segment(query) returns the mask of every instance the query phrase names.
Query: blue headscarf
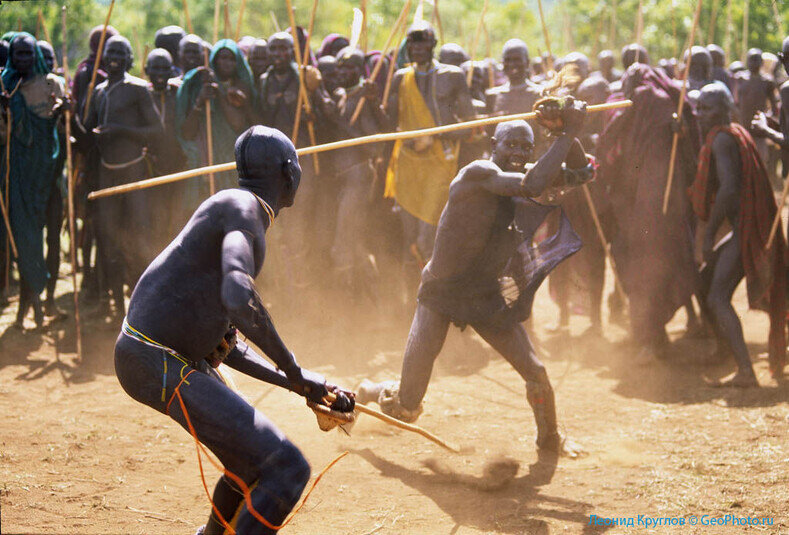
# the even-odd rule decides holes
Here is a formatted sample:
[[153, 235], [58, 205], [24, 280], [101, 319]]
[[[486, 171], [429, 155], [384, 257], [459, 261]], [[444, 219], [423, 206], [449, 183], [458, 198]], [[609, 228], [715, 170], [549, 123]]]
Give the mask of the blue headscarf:
[[7, 32], [1, 39], [9, 41], [9, 47], [8, 56], [5, 67], [2, 73], [3, 84], [8, 92], [12, 92], [22, 75], [12, 66], [12, 56], [15, 42], [21, 38], [27, 38], [31, 39], [34, 45], [34, 54], [35, 58], [33, 68], [33, 74], [45, 75], [51, 72], [46, 63], [35, 38], [30, 34], [26, 32]]

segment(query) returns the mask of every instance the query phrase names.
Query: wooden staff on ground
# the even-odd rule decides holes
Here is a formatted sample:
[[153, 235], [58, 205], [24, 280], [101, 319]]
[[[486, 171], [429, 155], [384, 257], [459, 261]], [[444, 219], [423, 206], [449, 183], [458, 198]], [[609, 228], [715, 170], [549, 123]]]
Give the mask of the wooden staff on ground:
[[[677, 115], [677, 121], [682, 125], [682, 115], [684, 108], [685, 98], [687, 87], [687, 80], [692, 60], [691, 50], [695, 39], [695, 35], [698, 25], [703, 0], [698, 0], [692, 26], [687, 45], [688, 55], [688, 59], [685, 66], [682, 85], [680, 91]], [[673, 134], [672, 148], [670, 154], [669, 167], [666, 187], [664, 195], [662, 211], [664, 215], [667, 214], [669, 200], [673, 182], [676, 154], [678, 146], [679, 134], [679, 130]]]
[[[294, 49], [295, 57], [298, 69], [299, 85], [299, 97], [297, 101], [296, 113], [293, 130], [292, 141], [295, 145], [297, 142], [299, 127], [301, 117], [302, 103], [306, 114], [311, 115], [312, 109], [308, 94], [304, 77], [304, 71], [300, 66], [302, 62], [302, 53], [297, 28], [295, 22], [295, 17], [291, 0], [286, 0], [290, 25], [294, 43]], [[313, 121], [309, 118], [307, 125], [309, 138], [312, 145], [316, 145], [316, 140]], [[313, 161], [314, 170], [317, 175], [320, 171], [318, 158], [314, 156]], [[305, 57], [304, 62], [306, 64], [308, 53], [308, 43], [305, 43], [305, 49], [303, 52]]]
[[89, 115], [90, 105], [91, 104], [93, 91], [95, 87], [96, 78], [103, 52], [103, 47], [105, 42], [107, 29], [115, 2], [115, 0], [111, 0], [107, 15], [104, 23], [97, 50], [97, 55], [93, 66], [93, 70], [87, 93], [85, 105], [82, 117], [86, 120]]
[[[407, 0], [397, 19], [390, 33], [382, 50], [382, 53], [375, 65], [369, 79], [375, 80], [378, 75], [383, 64], [384, 57], [400, 27], [404, 24], [411, 5], [411, 0]], [[362, 96], [358, 103], [350, 120], [350, 125], [354, 125], [359, 116], [366, 100], [364, 96]], [[384, 103], [386, 98], [384, 97]]]
[[[65, 112], [66, 163], [67, 181], [67, 204], [70, 245], [70, 256], [73, 291], [73, 298], [75, 310], [76, 338], [76, 347], [77, 361], [82, 362], [82, 341], [79, 302], [79, 287], [77, 283], [77, 271], [76, 250], [77, 246], [75, 208], [74, 196], [75, 190], [75, 178], [73, 172], [71, 137], [71, 110], [67, 108]], [[67, 89], [69, 86], [69, 76], [67, 48], [66, 6], [64, 5], [61, 10], [62, 28], [62, 50], [63, 74]]]
[[[373, 143], [378, 143], [408, 139], [427, 136], [435, 136], [449, 132], [486, 126], [512, 120], [532, 120], [536, 118], [536, 112], [529, 112], [502, 116], [490, 117], [424, 129], [377, 134], [344, 140], [298, 149], [295, 151], [299, 156]], [[200, 176], [213, 172], [222, 172], [236, 169], [235, 161], [212, 166], [189, 170], [104, 189], [92, 192], [87, 197], [91, 200], [139, 190]], [[589, 106], [586, 111], [589, 113], [626, 108], [631, 106], [632, 102], [628, 100]]]

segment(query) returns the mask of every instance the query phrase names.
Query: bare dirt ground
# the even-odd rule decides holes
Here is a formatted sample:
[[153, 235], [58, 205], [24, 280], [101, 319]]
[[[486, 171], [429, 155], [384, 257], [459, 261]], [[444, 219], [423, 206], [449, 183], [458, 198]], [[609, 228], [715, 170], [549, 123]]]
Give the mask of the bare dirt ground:
[[[305, 507], [282, 533], [342, 535], [453, 534], [646, 533], [645, 527], [590, 527], [589, 515], [604, 517], [723, 515], [774, 517], [774, 526], [749, 529], [769, 533], [789, 533], [789, 386], [771, 381], [764, 357], [768, 323], [765, 314], [747, 311], [744, 286], [735, 295], [762, 388], [745, 391], [706, 387], [702, 376], [719, 377], [734, 369], [732, 362], [712, 368], [696, 362], [712, 346], [710, 341], [680, 339], [685, 321], [680, 312], [668, 328], [676, 342], [670, 360], [643, 367], [631, 364], [636, 349], [627, 342], [624, 329], [607, 324], [604, 338], [580, 338], [589, 321], [574, 316], [570, 336], [558, 337], [548, 331], [558, 315], [544, 287], [538, 295], [533, 320], [535, 339], [555, 386], [561, 427], [588, 451], [581, 460], [537, 458], [532, 412], [526, 405], [522, 380], [500, 357], [469, 333], [451, 335], [434, 373], [420, 425], [464, 448], [464, 454], [452, 455], [420, 437], [362, 416], [349, 437], [339, 432], [322, 433], [300, 397], [235, 375], [243, 394], [301, 447], [316, 473], [343, 450], [351, 453], [326, 474]], [[53, 324], [48, 331], [22, 333], [10, 327], [16, 307], [14, 302], [4, 310], [0, 327], [0, 509], [2, 533], [135, 534], [192, 534], [206, 519], [209, 507], [201, 482], [192, 436], [166, 417], [132, 400], [120, 388], [113, 371], [113, 346], [118, 327], [100, 322], [90, 308], [85, 309], [85, 363], [75, 365], [72, 318]], [[353, 388], [366, 376], [379, 380], [396, 378], [409, 323], [405, 313], [396, 321], [370, 311], [345, 314], [352, 307], [294, 297], [270, 307], [282, 335], [304, 365], [325, 374], [331, 381]], [[427, 459], [439, 459], [471, 479], [481, 476], [485, 462], [504, 454], [521, 463], [516, 479], [502, 490], [486, 491], [436, 475], [422, 465]], [[649, 531], [664, 533], [742, 533], [750, 528], [687, 526]], [[71, 311], [71, 286], [62, 279], [60, 305]], [[219, 474], [206, 463], [210, 489]]]

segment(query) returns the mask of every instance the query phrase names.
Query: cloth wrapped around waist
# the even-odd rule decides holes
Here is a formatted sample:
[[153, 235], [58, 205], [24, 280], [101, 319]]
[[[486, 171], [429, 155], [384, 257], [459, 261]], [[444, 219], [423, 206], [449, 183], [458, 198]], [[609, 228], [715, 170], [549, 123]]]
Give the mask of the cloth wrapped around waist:
[[[444, 279], [431, 278], [428, 270], [419, 289], [418, 302], [434, 311], [444, 314], [456, 325], [462, 329], [466, 326], [504, 328], [526, 320], [530, 316], [535, 293], [544, 279], [561, 262], [579, 250], [582, 244], [561, 208], [549, 207], [527, 200], [519, 202], [515, 219], [520, 232], [508, 235], [519, 240], [508, 248], [505, 239], [500, 239], [496, 245], [499, 249], [491, 255], [488, 247], [474, 266], [466, 272], [456, 277]], [[555, 209], [561, 211], [559, 228], [556, 234], [535, 246], [532, 242], [534, 233], [548, 214]]]

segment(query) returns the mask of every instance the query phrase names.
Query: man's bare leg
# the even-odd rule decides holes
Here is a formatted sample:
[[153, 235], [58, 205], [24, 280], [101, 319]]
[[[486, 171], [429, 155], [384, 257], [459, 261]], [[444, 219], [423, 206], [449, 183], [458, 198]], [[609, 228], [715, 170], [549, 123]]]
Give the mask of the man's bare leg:
[[[387, 413], [392, 412], [392, 416], [401, 418], [396, 412], [398, 404], [413, 421], [421, 411], [421, 403], [427, 389], [435, 360], [442, 348], [448, 332], [449, 318], [418, 303], [411, 326], [405, 350], [397, 399], [392, 400], [392, 406], [381, 404], [382, 410]], [[382, 400], [382, 394], [386, 395], [385, 390], [393, 386], [391, 382], [377, 383], [364, 381], [358, 390], [356, 401], [362, 403]]]
[[716, 325], [716, 330], [726, 343], [733, 354], [739, 370], [728, 380], [721, 384], [741, 387], [758, 386], [758, 382], [755, 376], [744, 339], [742, 327], [736, 312], [731, 303], [732, 296], [737, 286], [744, 276], [741, 253], [739, 234], [735, 232], [723, 239], [716, 248], [716, 259], [709, 291], [706, 297], [706, 302], [711, 316]]
[[539, 360], [524, 328], [520, 323], [508, 328], [499, 329], [475, 327], [475, 331], [510, 363], [526, 382], [527, 400], [533, 410], [537, 427], [537, 448], [558, 452], [574, 458], [580, 453], [580, 448], [568, 442], [558, 433], [554, 393], [544, 366]]

